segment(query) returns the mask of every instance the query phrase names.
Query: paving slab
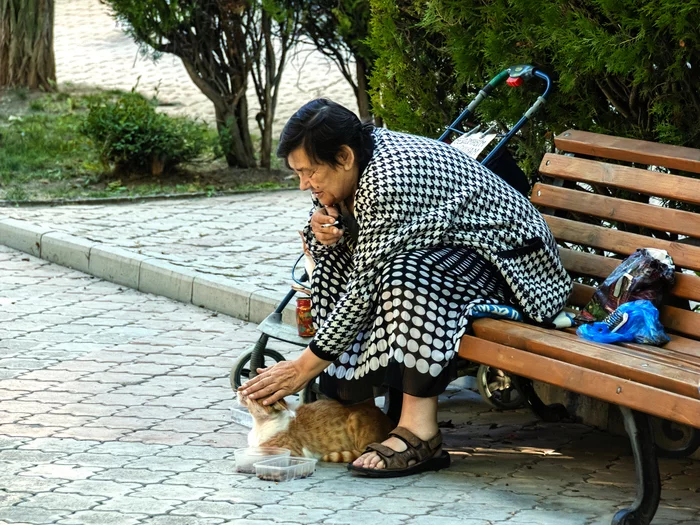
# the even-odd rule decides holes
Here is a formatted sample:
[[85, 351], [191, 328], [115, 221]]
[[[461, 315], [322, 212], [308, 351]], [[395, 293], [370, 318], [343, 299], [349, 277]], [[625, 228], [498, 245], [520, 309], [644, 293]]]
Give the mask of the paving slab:
[[[579, 424], [539, 423], [525, 411], [497, 412], [486, 406], [477, 394], [455, 382], [441, 398], [440, 420], [447, 424], [443, 432], [454, 463], [449, 470], [400, 479], [370, 480], [352, 478], [342, 465], [320, 464], [312, 478], [274, 485], [235, 471], [234, 450], [246, 445], [247, 428], [234, 423], [229, 411], [234, 405], [227, 376], [230, 365], [256, 339], [256, 326], [225, 315], [103, 281], [82, 273], [0, 246], [0, 277], [5, 277], [0, 293], [4, 317], [0, 317], [0, 330], [13, 336], [0, 339], [0, 363], [0, 384], [0, 412], [14, 416], [0, 422], [0, 524], [97, 524], [118, 523], [179, 525], [234, 523], [257, 524], [342, 524], [369, 521], [421, 525], [542, 523], [573, 524], [609, 523], [614, 511], [634, 498], [634, 478], [627, 441]], [[700, 469], [696, 460], [684, 459], [661, 462], [664, 496], [657, 520], [660, 524], [700, 522]], [[49, 355], [37, 334], [65, 334]], [[39, 332], [12, 329], [27, 316], [35, 316]], [[285, 355], [291, 357], [300, 349], [291, 345], [273, 343]], [[14, 357], [15, 350], [32, 359], [24, 364]], [[111, 325], [93, 321], [107, 319], [127, 321]], [[12, 280], [19, 275], [31, 278], [27, 283]], [[180, 323], [198, 326], [188, 331]]]
[[[14, 208], [8, 211], [9, 218], [0, 221], [0, 243], [89, 273], [97, 277], [136, 289], [169, 297], [242, 319], [258, 323], [274, 310], [290, 288], [292, 268], [302, 249], [297, 231], [304, 227], [310, 208], [309, 194], [295, 190], [245, 194], [226, 197], [165, 202], [159, 201], [137, 204], [66, 206], [58, 208]], [[90, 287], [95, 297], [84, 296], [86, 309], [105, 297], [97, 287]], [[293, 304], [289, 304], [282, 321], [290, 323], [294, 320]], [[109, 304], [136, 299], [118, 295], [111, 298]], [[82, 322], [108, 323], [101, 318]], [[66, 279], [65, 286], [72, 289], [74, 283]], [[202, 245], [203, 238], [211, 239], [210, 243]], [[44, 251], [42, 242], [45, 238], [48, 244]]]
[[[68, 89], [92, 87], [130, 91], [134, 88], [149, 98], [156, 95], [163, 104], [160, 109], [173, 116], [189, 116], [213, 124], [215, 120], [213, 105], [193, 83], [179, 58], [166, 54], [155, 62], [141, 53], [138, 47], [109, 14], [109, 8], [96, 0], [55, 0], [54, 44], [57, 78], [60, 87]], [[357, 106], [352, 89], [342, 76], [338, 68], [319, 52], [302, 45], [293, 51], [283, 73], [273, 129], [278, 134], [288, 118], [305, 102], [324, 95], [356, 111]], [[257, 130], [257, 124], [254, 118], [259, 109], [253, 83], [249, 82], [247, 93], [251, 130]]]

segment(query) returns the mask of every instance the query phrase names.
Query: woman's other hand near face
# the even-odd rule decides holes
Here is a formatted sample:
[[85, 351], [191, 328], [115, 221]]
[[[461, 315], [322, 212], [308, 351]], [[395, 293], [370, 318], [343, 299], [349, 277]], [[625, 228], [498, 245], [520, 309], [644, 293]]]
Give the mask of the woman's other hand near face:
[[331, 207], [327, 207], [315, 211], [311, 218], [311, 228], [316, 238], [321, 244], [328, 245], [334, 244], [343, 236], [343, 230], [338, 227], [333, 225], [339, 219], [339, 213], [337, 209]]

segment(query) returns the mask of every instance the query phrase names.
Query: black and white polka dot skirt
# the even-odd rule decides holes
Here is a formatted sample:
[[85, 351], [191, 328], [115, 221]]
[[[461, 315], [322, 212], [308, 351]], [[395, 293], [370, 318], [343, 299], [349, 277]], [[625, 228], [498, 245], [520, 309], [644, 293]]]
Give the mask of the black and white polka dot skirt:
[[[374, 386], [386, 386], [417, 397], [430, 397], [440, 394], [456, 376], [455, 359], [461, 338], [470, 328], [472, 308], [478, 304], [511, 304], [512, 293], [499, 272], [492, 264], [470, 249], [445, 247], [419, 250], [400, 254], [387, 264], [378, 279], [373, 301], [372, 315], [361, 329], [352, 345], [320, 376], [321, 392], [342, 401], [352, 402], [372, 397]], [[333, 256], [319, 264], [314, 271], [312, 282], [312, 300], [315, 322], [320, 325], [332, 309], [347, 281], [348, 264], [344, 257]]]

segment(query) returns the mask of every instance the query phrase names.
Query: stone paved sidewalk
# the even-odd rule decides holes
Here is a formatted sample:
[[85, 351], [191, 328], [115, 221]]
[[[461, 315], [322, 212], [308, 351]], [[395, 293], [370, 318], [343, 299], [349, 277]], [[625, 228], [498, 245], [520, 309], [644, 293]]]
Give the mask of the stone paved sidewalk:
[[[210, 123], [214, 124], [214, 113], [212, 104], [191, 81], [179, 58], [165, 54], [157, 63], [139, 54], [138, 46], [120, 29], [109, 15], [109, 9], [97, 0], [57, 0], [55, 18], [55, 48], [57, 79], [61, 87], [99, 87], [103, 89], [119, 89], [128, 91], [138, 84], [138, 90], [146, 96], [152, 96], [157, 87], [159, 99], [166, 105], [161, 108], [171, 115], [184, 115], [201, 118]], [[357, 107], [353, 92], [334, 64], [330, 63], [322, 54], [307, 48], [299, 48], [288, 63], [282, 77], [274, 127], [277, 134], [286, 121], [304, 102], [326, 95], [356, 112]], [[251, 131], [258, 130], [254, 118], [258, 106], [252, 82], [248, 94]]]
[[271, 292], [281, 299], [289, 289], [291, 269], [301, 250], [301, 242], [297, 233], [306, 223], [311, 205], [309, 193], [294, 190], [264, 193], [255, 193], [224, 197], [168, 201], [154, 201], [138, 204], [67, 206], [51, 208], [0, 208], [0, 216], [24, 220], [84, 238], [131, 250], [147, 256], [154, 257], [206, 274], [224, 276], [235, 285], [251, 285]]
[[[475, 394], [452, 386], [441, 400], [440, 420], [448, 423], [443, 433], [454, 460], [448, 471], [386, 481], [351, 479], [342, 466], [322, 465], [310, 479], [275, 485], [234, 472], [233, 451], [244, 445], [246, 429], [231, 423], [229, 410], [233, 403], [226, 373], [235, 358], [257, 338], [253, 325], [189, 305], [126, 289], [0, 246], [0, 524], [122, 524], [179, 525], [348, 524], [380, 522], [384, 525], [608, 524], [617, 505], [633, 499], [633, 471], [626, 441], [578, 424], [538, 424], [527, 411], [500, 413], [489, 409]], [[661, 466], [665, 498], [654, 522], [658, 525], [690, 525], [700, 522], [700, 463], [689, 460], [663, 460]], [[276, 347], [289, 356], [294, 348], [282, 345]]]

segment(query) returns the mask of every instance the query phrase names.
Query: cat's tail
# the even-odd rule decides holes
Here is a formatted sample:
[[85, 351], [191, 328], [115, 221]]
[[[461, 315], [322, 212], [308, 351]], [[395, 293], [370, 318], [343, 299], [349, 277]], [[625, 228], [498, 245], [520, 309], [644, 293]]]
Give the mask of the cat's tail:
[[358, 458], [362, 453], [356, 450], [350, 451], [332, 452], [322, 457], [321, 461], [325, 462], [340, 463], [348, 463], [353, 461]]

